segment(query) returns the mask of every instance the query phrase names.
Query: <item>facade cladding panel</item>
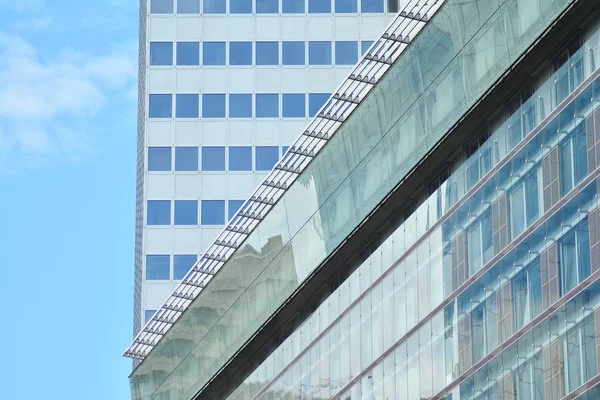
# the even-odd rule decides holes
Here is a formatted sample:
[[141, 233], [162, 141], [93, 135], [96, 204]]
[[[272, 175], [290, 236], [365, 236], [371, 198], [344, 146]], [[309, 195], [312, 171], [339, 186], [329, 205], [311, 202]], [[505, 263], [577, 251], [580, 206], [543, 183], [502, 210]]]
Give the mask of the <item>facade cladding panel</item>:
[[[310, 315], [242, 382], [232, 383], [230, 399], [466, 399], [594, 399], [600, 397], [600, 150], [600, 15], [591, 15], [566, 48], [558, 46], [555, 60], [541, 64], [530, 82], [500, 110], [491, 115], [475, 139], [432, 184], [421, 201], [402, 210], [382, 235], [357, 255], [355, 265]], [[468, 3], [447, 2], [363, 103], [241, 247], [131, 376], [133, 399], [194, 398], [222, 366], [412, 168], [557, 17], [572, 1], [480, 1]]]

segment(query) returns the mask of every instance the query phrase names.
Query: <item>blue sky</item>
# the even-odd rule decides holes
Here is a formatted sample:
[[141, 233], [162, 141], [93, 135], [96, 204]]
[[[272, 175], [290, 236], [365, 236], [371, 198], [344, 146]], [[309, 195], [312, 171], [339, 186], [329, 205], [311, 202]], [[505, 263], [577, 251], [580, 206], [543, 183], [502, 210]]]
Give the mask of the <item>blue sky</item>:
[[133, 260], [135, 201], [137, 32], [137, 0], [0, 0], [0, 172], [0, 185], [3, 194], [0, 198], [0, 303], [3, 308], [0, 323], [0, 342], [3, 348], [0, 369], [1, 397], [7, 399], [129, 399], [128, 376], [132, 362], [121, 357], [132, 336]]

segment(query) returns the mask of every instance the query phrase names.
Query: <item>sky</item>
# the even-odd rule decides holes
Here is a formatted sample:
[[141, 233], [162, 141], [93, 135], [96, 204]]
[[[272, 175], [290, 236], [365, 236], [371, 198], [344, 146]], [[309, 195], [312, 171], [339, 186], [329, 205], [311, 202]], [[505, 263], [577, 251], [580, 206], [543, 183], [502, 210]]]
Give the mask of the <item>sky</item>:
[[0, 345], [3, 349], [0, 364], [1, 397], [5, 399], [117, 400], [129, 398], [128, 375], [133, 364], [121, 355], [132, 339], [133, 279], [135, 196], [138, 0], [0, 0], [0, 172], [0, 307]]

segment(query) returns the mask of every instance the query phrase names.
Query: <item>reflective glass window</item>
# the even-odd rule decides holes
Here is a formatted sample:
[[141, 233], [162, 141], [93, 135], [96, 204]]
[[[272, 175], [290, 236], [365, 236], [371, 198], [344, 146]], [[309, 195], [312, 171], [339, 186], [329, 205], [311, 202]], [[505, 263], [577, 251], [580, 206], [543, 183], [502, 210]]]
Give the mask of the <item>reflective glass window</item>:
[[257, 146], [256, 149], [255, 160], [256, 158], [256, 171], [270, 171], [275, 165], [279, 159], [279, 148], [276, 146]]
[[299, 93], [301, 94], [295, 93], [291, 94], [282, 94], [282, 115], [284, 118], [305, 117], [306, 113], [305, 106], [305, 94]]
[[203, 65], [207, 66], [216, 65], [225, 65], [226, 61], [226, 47], [225, 42], [203, 42]]
[[198, 147], [175, 147], [175, 171], [198, 171]]
[[144, 313], [145, 319], [144, 323], [148, 323], [152, 317], [153, 317], [157, 310], [145, 310], [145, 315]]
[[171, 225], [171, 202], [168, 200], [147, 200], [147, 225]]
[[173, 272], [173, 280], [182, 280], [189, 271], [197, 261], [197, 255], [193, 254], [191, 255], [174, 255], [173, 265], [174, 263]]
[[200, 65], [200, 46], [199, 42], [177, 42], [177, 66], [196, 66]]
[[252, 42], [229, 42], [229, 61], [230, 65], [252, 65]]
[[148, 171], [171, 171], [171, 147], [148, 147]]
[[225, 171], [225, 147], [213, 146], [215, 147], [202, 147], [202, 171]]
[[256, 12], [259, 13], [278, 13], [279, 11], [279, 0], [256, 0]]
[[199, 94], [176, 94], [176, 118], [199, 118]]
[[361, 12], [364, 13], [383, 13], [384, 9], [384, 7], [383, 0], [361, 0]]
[[335, 41], [335, 64], [340, 65], [355, 65], [358, 60], [358, 41]]
[[305, 65], [305, 42], [301, 41], [283, 41], [282, 44], [282, 65]]
[[228, 219], [231, 220], [240, 209], [244, 203], [246, 201], [242, 200], [229, 200], [228, 203]]
[[225, 118], [225, 94], [202, 94], [202, 118]]
[[282, 146], [282, 154], [281, 152], [282, 158], [288, 150], [289, 148], [289, 146]]
[[229, 118], [252, 118], [252, 94], [229, 94]]
[[[177, 13], [180, 14], [199, 14], [200, 12], [200, 0], [177, 0]], [[206, 3], [207, 0], [205, 0]]]
[[399, 10], [399, 0], [387, 0], [387, 4], [388, 4], [387, 8], [387, 12], [392, 13], [397, 13]]
[[225, 14], [226, 10], [226, 0], [203, 0], [204, 4], [204, 13], [207, 14]]
[[172, 94], [149, 94], [149, 118], [172, 118]]
[[308, 0], [308, 12], [311, 13], [331, 13], [331, 1], [329, 0]]
[[229, 171], [252, 171], [252, 147], [248, 146], [229, 146]]
[[150, 13], [153, 14], [172, 14], [173, 12], [173, 1], [175, 0], [151, 0], [150, 5]]
[[375, 41], [361, 41], [361, 55], [364, 55], [368, 50], [373, 43]]
[[146, 280], [170, 280], [170, 255], [146, 255]]
[[332, 43], [328, 41], [310, 41], [309, 44], [309, 65], [331, 65], [332, 61]]
[[251, 14], [252, 12], [252, 0], [230, 0], [230, 13], [235, 14]]
[[309, 93], [309, 117], [314, 117], [327, 101], [331, 94], [323, 93]]
[[282, 9], [283, 13], [304, 13], [305, 11], [305, 0], [282, 0]]
[[150, 65], [155, 66], [169, 66], [173, 64], [173, 42], [150, 42]]
[[279, 117], [279, 94], [256, 94], [256, 118], [274, 118]]
[[256, 65], [279, 65], [279, 42], [273, 41], [269, 41], [267, 42], [256, 42]]
[[357, 13], [358, 11], [357, 0], [335, 0], [335, 12], [338, 13]]
[[201, 205], [201, 225], [225, 225], [225, 200], [202, 200]]
[[174, 209], [174, 225], [198, 225], [198, 200], [175, 200]]

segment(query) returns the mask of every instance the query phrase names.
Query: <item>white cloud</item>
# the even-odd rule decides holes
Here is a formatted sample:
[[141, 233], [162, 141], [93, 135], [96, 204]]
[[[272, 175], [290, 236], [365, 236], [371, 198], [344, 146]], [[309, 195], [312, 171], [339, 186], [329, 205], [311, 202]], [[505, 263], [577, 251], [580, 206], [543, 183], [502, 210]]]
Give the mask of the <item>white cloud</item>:
[[38, 166], [57, 158], [68, 160], [82, 155], [82, 151], [93, 149], [97, 130], [93, 128], [99, 117], [109, 104], [117, 98], [129, 100], [127, 96], [136, 83], [135, 78], [137, 71], [135, 51], [120, 48], [103, 55], [91, 55], [66, 48], [52, 53], [53, 59], [43, 60], [37, 49], [21, 37], [0, 32], [0, 79], [0, 171], [25, 166]]

